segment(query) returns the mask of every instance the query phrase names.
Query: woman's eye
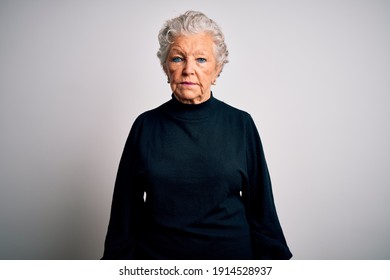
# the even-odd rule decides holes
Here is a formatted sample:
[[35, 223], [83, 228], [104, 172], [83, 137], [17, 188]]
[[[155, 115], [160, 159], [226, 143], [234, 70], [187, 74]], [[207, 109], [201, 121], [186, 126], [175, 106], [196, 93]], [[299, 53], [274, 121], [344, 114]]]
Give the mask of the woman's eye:
[[172, 62], [178, 63], [176, 62], [181, 62], [184, 60], [180, 57], [174, 57], [172, 58]]
[[197, 58], [197, 61], [200, 63], [205, 63], [207, 60], [204, 58]]

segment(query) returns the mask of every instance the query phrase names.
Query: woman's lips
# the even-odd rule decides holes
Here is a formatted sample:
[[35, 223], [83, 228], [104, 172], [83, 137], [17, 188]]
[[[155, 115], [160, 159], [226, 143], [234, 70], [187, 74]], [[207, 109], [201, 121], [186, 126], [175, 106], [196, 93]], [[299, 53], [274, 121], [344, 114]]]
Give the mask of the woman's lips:
[[196, 83], [188, 82], [183, 82], [180, 84], [185, 85], [191, 86], [192, 85], [196, 85]]

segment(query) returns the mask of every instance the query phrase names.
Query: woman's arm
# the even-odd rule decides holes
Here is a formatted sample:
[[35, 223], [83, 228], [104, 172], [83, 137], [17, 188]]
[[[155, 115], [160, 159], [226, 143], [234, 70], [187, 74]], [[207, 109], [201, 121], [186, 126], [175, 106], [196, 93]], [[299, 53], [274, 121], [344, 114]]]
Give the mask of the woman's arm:
[[264, 154], [262, 145], [258, 131], [251, 117], [249, 116], [246, 127], [246, 136], [247, 180], [247, 185], [243, 192], [243, 198], [246, 205], [247, 215], [251, 230], [254, 255], [256, 259], [290, 259], [292, 255], [287, 245], [282, 229], [280, 225], [275, 206], [270, 178]]
[[135, 259], [136, 237], [137, 233], [140, 229], [141, 225], [144, 202], [143, 197], [144, 192], [136, 171], [137, 163], [137, 150], [141, 122], [138, 118], [133, 126], [127, 139], [119, 165], [114, 190], [110, 218], [107, 235], [105, 240], [104, 253], [102, 259]]

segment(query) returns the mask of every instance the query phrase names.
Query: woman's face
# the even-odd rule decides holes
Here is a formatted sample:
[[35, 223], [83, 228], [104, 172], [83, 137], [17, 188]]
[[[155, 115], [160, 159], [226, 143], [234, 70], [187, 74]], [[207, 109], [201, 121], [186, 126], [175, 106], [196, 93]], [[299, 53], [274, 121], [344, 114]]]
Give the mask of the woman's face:
[[174, 95], [180, 102], [188, 104], [196, 104], [201, 103], [209, 99], [211, 95], [211, 86], [217, 78], [222, 68], [216, 64], [214, 49], [214, 43], [211, 35], [206, 33], [192, 35], [183, 35], [177, 36], [170, 48], [164, 68], [170, 82], [171, 88]]

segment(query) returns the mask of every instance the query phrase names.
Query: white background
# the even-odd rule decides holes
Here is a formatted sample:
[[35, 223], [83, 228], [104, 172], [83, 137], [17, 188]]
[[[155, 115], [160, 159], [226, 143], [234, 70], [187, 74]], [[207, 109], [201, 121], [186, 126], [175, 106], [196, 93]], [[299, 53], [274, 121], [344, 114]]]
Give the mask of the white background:
[[137, 115], [168, 100], [171, 93], [156, 55], [158, 47], [157, 34], [164, 21], [191, 9], [202, 11], [222, 26], [230, 52], [230, 60], [213, 90], [215, 97], [250, 113], [255, 120], [261, 135], [272, 179], [278, 213], [289, 245], [296, 259], [390, 259], [390, 188], [390, 125], [390, 2], [377, 0], [353, 0], [199, 1], [158, 0], [128, 1], [98, 1], [0, 0], [0, 259], [99, 259], [102, 255], [116, 173], [123, 146], [132, 123]]

